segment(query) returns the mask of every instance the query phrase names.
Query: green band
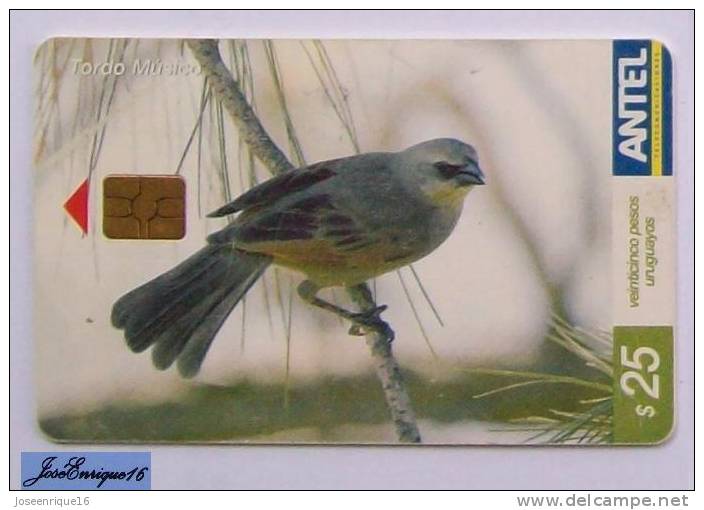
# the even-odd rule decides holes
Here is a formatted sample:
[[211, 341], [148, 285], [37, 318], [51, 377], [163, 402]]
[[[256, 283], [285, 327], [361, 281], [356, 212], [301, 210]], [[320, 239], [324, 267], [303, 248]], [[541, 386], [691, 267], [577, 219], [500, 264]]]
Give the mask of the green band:
[[614, 332], [614, 443], [626, 443], [653, 444], [665, 440], [671, 431], [673, 423], [673, 331], [671, 326], [644, 327], [616, 326]]

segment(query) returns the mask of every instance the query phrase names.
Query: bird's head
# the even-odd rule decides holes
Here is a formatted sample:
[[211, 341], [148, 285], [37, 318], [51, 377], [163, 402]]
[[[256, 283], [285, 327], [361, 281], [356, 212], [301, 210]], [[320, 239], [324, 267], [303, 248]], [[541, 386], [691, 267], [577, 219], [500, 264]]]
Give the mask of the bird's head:
[[433, 203], [442, 204], [458, 204], [475, 185], [481, 185], [485, 183], [484, 176], [479, 166], [477, 152], [472, 146], [455, 139], [442, 138], [432, 140], [415, 145], [399, 153], [401, 159], [404, 172], [414, 185], [419, 187], [424, 194], [428, 196]]

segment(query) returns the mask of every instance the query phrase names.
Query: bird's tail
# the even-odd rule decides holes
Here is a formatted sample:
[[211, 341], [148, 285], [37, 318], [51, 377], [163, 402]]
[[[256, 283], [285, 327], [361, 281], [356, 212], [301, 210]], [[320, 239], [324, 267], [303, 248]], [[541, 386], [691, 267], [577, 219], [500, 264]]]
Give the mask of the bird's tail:
[[113, 306], [111, 320], [114, 327], [124, 330], [127, 343], [132, 351], [141, 352], [154, 345], [152, 356], [155, 367], [165, 370], [176, 361], [180, 373], [186, 378], [196, 375], [214, 337], [231, 311], [262, 274], [272, 260], [266, 256], [242, 252], [228, 245], [208, 245], [171, 270], [124, 295]]

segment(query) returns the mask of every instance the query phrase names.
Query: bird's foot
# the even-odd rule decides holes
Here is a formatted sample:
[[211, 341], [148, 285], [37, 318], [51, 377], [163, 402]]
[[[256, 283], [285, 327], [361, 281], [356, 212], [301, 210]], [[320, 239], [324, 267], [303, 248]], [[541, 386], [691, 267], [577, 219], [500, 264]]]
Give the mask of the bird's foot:
[[363, 336], [371, 332], [375, 332], [384, 336], [388, 339], [389, 343], [393, 340], [395, 335], [389, 324], [380, 318], [380, 314], [388, 308], [387, 305], [382, 305], [365, 312], [353, 314], [350, 318], [353, 324], [347, 333], [354, 336]]

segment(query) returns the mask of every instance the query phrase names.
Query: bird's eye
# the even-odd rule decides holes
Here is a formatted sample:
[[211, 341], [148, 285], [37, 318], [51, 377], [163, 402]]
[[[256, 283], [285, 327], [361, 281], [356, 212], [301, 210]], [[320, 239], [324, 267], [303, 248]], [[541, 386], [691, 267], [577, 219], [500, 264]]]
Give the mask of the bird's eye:
[[445, 162], [438, 162], [434, 164], [434, 165], [442, 177], [446, 179], [450, 179], [456, 176], [462, 170], [463, 166], [461, 165], [455, 165]]

